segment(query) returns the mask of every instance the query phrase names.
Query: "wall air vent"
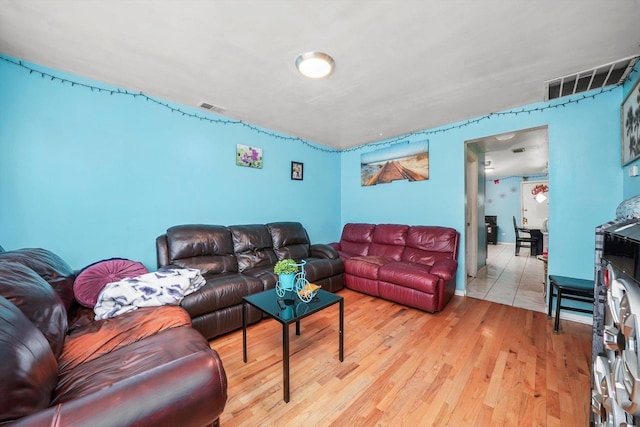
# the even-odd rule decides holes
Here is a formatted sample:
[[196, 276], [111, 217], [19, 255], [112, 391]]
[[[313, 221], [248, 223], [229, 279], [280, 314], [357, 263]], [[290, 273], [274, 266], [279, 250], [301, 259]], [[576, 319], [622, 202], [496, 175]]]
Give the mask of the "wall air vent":
[[512, 151], [514, 154], [517, 153], [521, 153], [525, 152], [525, 147], [520, 147], [522, 148], [513, 148]]
[[226, 111], [227, 110], [223, 107], [212, 104], [205, 102], [201, 102], [199, 105], [200, 108], [206, 109], [216, 113], [220, 114]]
[[608, 86], [618, 85], [624, 82], [629, 73], [637, 62], [640, 55], [636, 55], [581, 72], [550, 80], [545, 83], [545, 101], [547, 101]]

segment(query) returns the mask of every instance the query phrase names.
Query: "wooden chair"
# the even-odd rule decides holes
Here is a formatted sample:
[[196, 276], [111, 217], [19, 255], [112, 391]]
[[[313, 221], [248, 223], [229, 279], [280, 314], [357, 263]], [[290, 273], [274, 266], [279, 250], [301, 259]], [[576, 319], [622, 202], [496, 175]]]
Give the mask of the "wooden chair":
[[533, 256], [537, 255], [537, 252], [539, 236], [532, 234], [531, 230], [519, 227], [518, 226], [514, 215], [513, 220], [515, 235], [515, 255], [518, 256], [521, 247], [530, 247], [531, 255]]

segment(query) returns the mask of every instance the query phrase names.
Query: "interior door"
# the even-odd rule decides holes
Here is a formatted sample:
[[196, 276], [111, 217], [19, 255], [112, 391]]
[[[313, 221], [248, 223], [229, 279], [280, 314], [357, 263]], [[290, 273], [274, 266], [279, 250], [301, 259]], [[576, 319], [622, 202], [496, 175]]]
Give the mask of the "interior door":
[[548, 180], [541, 180], [539, 181], [523, 181], [521, 184], [521, 226], [527, 228], [538, 229], [542, 229], [545, 222], [548, 218], [549, 206], [548, 208], [549, 194]]

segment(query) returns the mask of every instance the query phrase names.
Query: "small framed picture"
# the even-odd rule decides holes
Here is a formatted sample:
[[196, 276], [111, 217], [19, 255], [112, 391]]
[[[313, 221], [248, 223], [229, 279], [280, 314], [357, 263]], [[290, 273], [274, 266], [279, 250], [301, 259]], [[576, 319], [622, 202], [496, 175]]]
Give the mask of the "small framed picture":
[[303, 180], [303, 163], [294, 161], [292, 161], [291, 164], [291, 179], [294, 180]]

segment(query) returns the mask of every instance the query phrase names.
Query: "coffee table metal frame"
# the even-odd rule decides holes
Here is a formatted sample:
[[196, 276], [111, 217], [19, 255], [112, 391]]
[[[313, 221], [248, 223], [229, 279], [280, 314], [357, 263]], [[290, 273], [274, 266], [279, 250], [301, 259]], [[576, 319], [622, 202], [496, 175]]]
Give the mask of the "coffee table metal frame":
[[[242, 314], [243, 322], [243, 361], [247, 364], [247, 310], [249, 306], [253, 306], [282, 324], [283, 362], [283, 400], [288, 403], [290, 399], [290, 379], [289, 370], [290, 364], [289, 341], [289, 324], [296, 323], [296, 335], [300, 335], [300, 320], [337, 303], [339, 304], [339, 359], [342, 363], [344, 359], [344, 300], [342, 296], [319, 289], [317, 295], [308, 303], [301, 302], [294, 294], [290, 294], [290, 298], [282, 298], [278, 296], [274, 288], [260, 293], [244, 297]], [[281, 308], [280, 304], [284, 304], [285, 308]]]

